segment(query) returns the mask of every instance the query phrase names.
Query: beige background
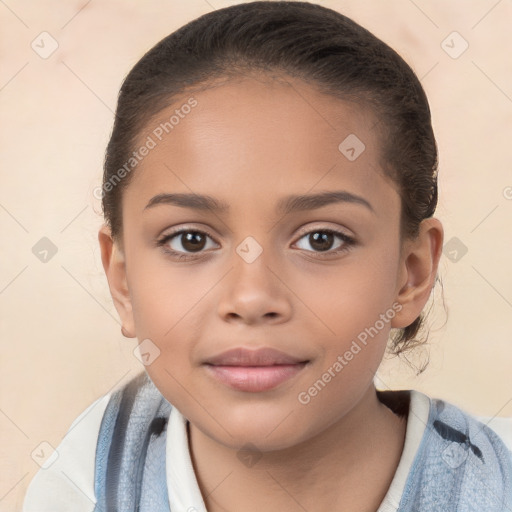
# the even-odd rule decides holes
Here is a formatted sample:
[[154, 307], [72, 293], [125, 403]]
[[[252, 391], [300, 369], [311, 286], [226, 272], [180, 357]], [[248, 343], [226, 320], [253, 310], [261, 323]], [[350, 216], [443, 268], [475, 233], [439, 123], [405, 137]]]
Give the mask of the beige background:
[[[0, 217], [1, 234], [0, 309], [1, 370], [0, 375], [0, 511], [20, 510], [26, 487], [39, 467], [30, 455], [43, 440], [56, 447], [72, 421], [94, 400], [130, 378], [143, 368], [132, 354], [136, 341], [123, 338], [100, 262], [97, 231], [102, 221], [99, 201], [92, 196], [93, 189], [100, 184], [103, 153], [110, 132], [117, 93], [123, 77], [148, 48], [182, 24], [213, 9], [236, 3], [222, 0], [154, 0], [142, 2], [114, 0], [25, 2], [20, 0], [0, 1], [1, 40], [0, 99], [1, 160]], [[511, 0], [449, 1], [329, 1], [319, 2], [353, 18], [395, 48], [415, 69], [429, 96], [440, 153], [440, 202], [437, 213], [446, 228], [446, 242], [456, 236], [456, 244], [442, 257], [441, 268], [448, 318], [438, 306], [431, 319], [434, 328], [430, 337], [430, 366], [419, 378], [397, 358], [384, 363], [376, 380], [380, 388], [413, 388], [450, 401], [479, 416], [512, 416], [512, 235], [512, 161], [511, 157], [512, 95], [511, 27], [512, 4]], [[46, 236], [58, 250], [46, 263], [39, 260], [31, 249]], [[30, 44], [51, 48], [46, 31], [58, 42], [57, 51], [43, 59]], [[469, 46], [458, 58], [452, 58], [464, 48], [464, 39]], [[461, 258], [460, 243], [468, 248]]]

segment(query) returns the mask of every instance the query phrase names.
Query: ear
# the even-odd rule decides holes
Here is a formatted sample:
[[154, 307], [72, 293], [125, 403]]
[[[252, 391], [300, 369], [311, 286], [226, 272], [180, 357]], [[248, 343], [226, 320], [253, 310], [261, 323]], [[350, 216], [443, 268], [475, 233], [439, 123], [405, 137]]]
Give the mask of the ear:
[[108, 282], [113, 301], [122, 323], [122, 332], [124, 336], [131, 338], [135, 338], [135, 333], [132, 306], [127, 280], [125, 259], [123, 250], [118, 243], [113, 241], [110, 229], [106, 224], [103, 224], [98, 233], [98, 238], [101, 250], [101, 257], [103, 266]]
[[434, 286], [442, 250], [444, 233], [442, 225], [438, 219], [430, 218], [423, 220], [420, 225], [418, 236], [414, 239], [406, 241], [402, 251], [399, 274], [398, 292], [395, 300], [403, 307], [395, 316], [390, 325], [395, 328], [404, 328], [411, 324], [420, 314], [428, 300], [431, 291]]

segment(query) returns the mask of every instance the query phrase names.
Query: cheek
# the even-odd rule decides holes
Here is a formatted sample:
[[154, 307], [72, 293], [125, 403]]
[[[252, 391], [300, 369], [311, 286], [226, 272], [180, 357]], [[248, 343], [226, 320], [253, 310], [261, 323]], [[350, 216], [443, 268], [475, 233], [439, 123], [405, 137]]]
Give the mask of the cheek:
[[183, 385], [191, 392], [198, 393], [192, 374], [196, 360], [197, 346], [207, 331], [207, 324], [214, 308], [212, 301], [212, 292], [219, 278], [208, 265], [173, 265], [161, 257], [142, 261], [142, 256], [131, 258], [132, 268], [127, 269], [131, 278], [130, 291], [136, 335], [140, 342], [149, 339], [156, 346], [148, 345], [159, 355], [145, 369], [162, 393], [177, 406], [186, 405], [190, 397], [184, 390]]
[[391, 278], [394, 267], [391, 260], [386, 263], [381, 260], [376, 265], [354, 265], [346, 275], [333, 276], [329, 284], [317, 291], [318, 301], [312, 306], [321, 312], [322, 319], [329, 328], [331, 335], [316, 338], [317, 345], [322, 345], [322, 355], [307, 379], [298, 390], [295, 399], [302, 414], [309, 418], [320, 418], [319, 422], [329, 424], [335, 421], [348, 412], [361, 398], [371, 384], [385, 352], [392, 319], [394, 318], [393, 297], [394, 282]]
[[186, 324], [190, 323], [190, 316], [215, 284], [216, 280], [214, 275], [205, 266], [181, 265], [171, 263], [161, 256], [157, 257], [150, 256], [145, 259], [134, 257], [130, 260], [130, 267], [127, 271], [130, 278], [129, 287], [134, 319], [138, 337], [153, 337], [164, 340], [170, 338]]
[[314, 275], [302, 276], [300, 285], [298, 281], [296, 289], [302, 289], [301, 295], [311, 311], [318, 312], [318, 316], [328, 329], [335, 338], [345, 340], [356, 337], [362, 330], [373, 325], [392, 305], [395, 297], [397, 274], [398, 251], [393, 252], [388, 249], [387, 254], [383, 251], [361, 252], [352, 256], [336, 269], [332, 267]]

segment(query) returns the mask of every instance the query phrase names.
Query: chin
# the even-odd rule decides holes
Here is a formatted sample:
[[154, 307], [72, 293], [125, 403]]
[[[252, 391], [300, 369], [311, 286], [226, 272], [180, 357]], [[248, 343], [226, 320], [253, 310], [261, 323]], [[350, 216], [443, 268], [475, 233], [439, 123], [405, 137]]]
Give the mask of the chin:
[[232, 449], [239, 450], [250, 444], [255, 445], [259, 451], [271, 451], [289, 448], [304, 441], [308, 436], [303, 420], [297, 421], [296, 415], [291, 407], [273, 406], [252, 406], [245, 403], [244, 407], [231, 406], [225, 410], [217, 409], [214, 417], [223, 419], [218, 423], [210, 418], [191, 418], [190, 420], [206, 435], [217, 442]]
[[237, 451], [247, 451], [266, 452], [277, 451], [287, 449], [301, 443], [303, 440], [300, 432], [283, 431], [278, 434], [268, 435], [268, 431], [260, 431], [252, 426], [246, 426], [241, 426], [234, 431], [230, 431], [231, 436], [223, 432], [221, 437], [213, 436], [209, 436], [218, 443]]

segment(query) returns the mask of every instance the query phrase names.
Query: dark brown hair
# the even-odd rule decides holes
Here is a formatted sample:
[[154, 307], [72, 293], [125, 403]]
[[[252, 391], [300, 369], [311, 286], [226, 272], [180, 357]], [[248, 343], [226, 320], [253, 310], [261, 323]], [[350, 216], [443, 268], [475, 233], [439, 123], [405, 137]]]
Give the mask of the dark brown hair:
[[[438, 157], [427, 97], [417, 77], [408, 64], [390, 47], [367, 30], [342, 14], [319, 5], [303, 2], [260, 1], [236, 5], [211, 12], [188, 23], [159, 42], [140, 59], [126, 77], [120, 90], [113, 130], [106, 151], [102, 192], [103, 214], [115, 240], [122, 242], [122, 191], [130, 182], [133, 172], [126, 172], [126, 164], [149, 121], [180, 94], [199, 86], [206, 87], [216, 79], [235, 77], [250, 71], [277, 72], [304, 80], [321, 92], [371, 108], [379, 121], [377, 128], [381, 141], [382, 169], [397, 184], [401, 199], [401, 237], [416, 237], [421, 221], [433, 215], [437, 201], [437, 173]], [[421, 342], [415, 339], [424, 319], [421, 315], [409, 326], [396, 332], [392, 341], [392, 347], [396, 354]]]

